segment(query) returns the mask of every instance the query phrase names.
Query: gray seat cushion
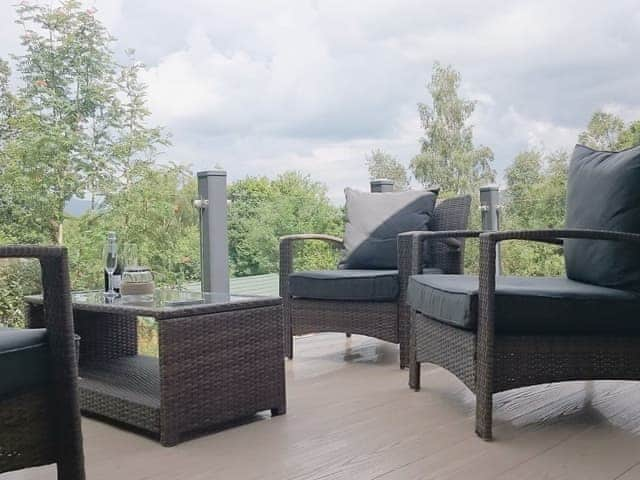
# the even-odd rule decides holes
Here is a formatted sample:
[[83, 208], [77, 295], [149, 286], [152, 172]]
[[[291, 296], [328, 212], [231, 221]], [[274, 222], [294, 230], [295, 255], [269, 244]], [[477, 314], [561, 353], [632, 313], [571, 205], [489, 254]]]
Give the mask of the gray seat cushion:
[[46, 329], [28, 329], [0, 328], [0, 396], [25, 391], [46, 383], [49, 379], [49, 350]]
[[341, 266], [347, 269], [397, 269], [397, 236], [401, 233], [409, 231], [426, 230], [435, 208], [437, 194], [432, 191], [416, 191], [381, 193], [373, 193], [361, 192], [347, 188], [345, 192], [346, 200], [346, 221], [344, 237], [345, 253]]
[[[566, 224], [567, 228], [578, 228], [640, 233], [640, 146], [619, 152], [599, 152], [578, 144], [575, 149], [570, 163], [568, 181]], [[618, 289], [640, 291], [640, 248], [630, 243], [575, 239], [566, 239], [564, 248], [567, 276], [574, 280]]]
[[293, 273], [289, 278], [289, 285], [291, 296], [312, 299], [333, 300], [380, 301], [392, 301], [396, 299], [399, 293], [398, 276], [397, 270], [343, 270], [310, 271]]
[[[333, 270], [296, 272], [290, 275], [289, 280], [290, 295], [294, 297], [323, 300], [366, 301], [395, 301], [399, 293], [398, 270], [353, 270], [341, 269]], [[442, 274], [441, 269], [424, 269], [422, 274]]]
[[[640, 334], [640, 294], [577, 282], [566, 278], [536, 277], [496, 277], [495, 332], [506, 334], [593, 334], [597, 333]], [[412, 308], [434, 319], [459, 328], [473, 330], [477, 327], [478, 307], [478, 277], [465, 275], [415, 275], [409, 280], [407, 301]]]

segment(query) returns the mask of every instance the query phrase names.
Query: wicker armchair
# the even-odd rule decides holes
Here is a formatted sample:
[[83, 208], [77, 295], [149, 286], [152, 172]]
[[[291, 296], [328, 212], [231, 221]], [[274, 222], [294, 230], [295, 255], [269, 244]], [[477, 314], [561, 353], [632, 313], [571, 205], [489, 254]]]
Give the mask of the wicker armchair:
[[[85, 478], [81, 428], [77, 386], [77, 368], [66, 249], [58, 247], [28, 246], [0, 246], [0, 257], [37, 258], [41, 264], [45, 311], [46, 330], [0, 329], [0, 343], [10, 347], [0, 351], [0, 413], [0, 473], [35, 466], [56, 463], [59, 479], [79, 480]], [[21, 369], [17, 374], [16, 364]]]
[[[324, 300], [294, 297], [290, 293], [290, 276], [294, 271], [294, 245], [298, 242], [316, 240], [327, 242], [337, 248], [343, 248], [342, 239], [331, 236], [315, 234], [303, 234], [281, 237], [280, 242], [280, 295], [283, 299], [285, 332], [285, 350], [288, 357], [293, 359], [293, 336], [321, 332], [342, 332], [348, 335], [355, 333], [373, 337], [400, 345], [400, 364], [402, 368], [408, 366], [409, 312], [405, 302], [407, 282], [410, 274], [420, 272], [425, 266], [422, 261], [412, 269], [407, 255], [399, 255], [397, 278], [398, 296], [391, 301], [343, 300]], [[443, 200], [437, 204], [429, 226], [431, 230], [446, 230], [463, 229], [467, 227], [471, 201], [470, 195]], [[464, 253], [464, 241], [452, 240], [444, 244], [440, 243], [429, 244], [428, 267], [447, 273], [462, 273]]]
[[[612, 290], [615, 297], [608, 303], [600, 303], [607, 298], [607, 288], [583, 286], [602, 297], [588, 299], [583, 307], [594, 311], [595, 320], [582, 331], [561, 331], [563, 319], [553, 307], [548, 312], [532, 309], [529, 323], [522, 332], [505, 331], [505, 295], [512, 294], [523, 285], [508, 285], [508, 277], [496, 277], [496, 247], [499, 242], [510, 240], [523, 240], [563, 245], [563, 239], [588, 239], [624, 242], [634, 248], [640, 247], [640, 234], [587, 230], [569, 229], [561, 230], [497, 232], [493, 233], [469, 232], [414, 232], [401, 235], [400, 246], [417, 263], [424, 240], [431, 242], [452, 238], [480, 236], [480, 273], [473, 287], [464, 292], [466, 279], [462, 275], [458, 281], [458, 292], [477, 298], [474, 328], [462, 328], [447, 323], [441, 318], [436, 319], [432, 307], [420, 308], [418, 298], [423, 285], [418, 285], [419, 276], [412, 278], [410, 287], [411, 319], [410, 360], [410, 387], [420, 390], [420, 363], [431, 363], [443, 367], [459, 378], [476, 396], [476, 432], [482, 439], [492, 439], [492, 394], [520, 387], [560, 381], [609, 379], [640, 380], [640, 330], [633, 322], [640, 308], [640, 294]], [[450, 279], [435, 274], [434, 279], [429, 279], [431, 296]], [[560, 277], [557, 281], [567, 283], [573, 288], [581, 289], [583, 285]], [[555, 280], [548, 278], [538, 278], [538, 286]], [[577, 304], [559, 310], [567, 316]], [[626, 315], [611, 314], [615, 307], [625, 311]], [[526, 302], [528, 293], [520, 292]]]

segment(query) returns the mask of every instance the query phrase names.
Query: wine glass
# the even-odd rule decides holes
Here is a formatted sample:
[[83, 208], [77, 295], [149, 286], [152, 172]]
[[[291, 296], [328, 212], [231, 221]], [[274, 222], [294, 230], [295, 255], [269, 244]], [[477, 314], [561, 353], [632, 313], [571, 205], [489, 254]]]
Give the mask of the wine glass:
[[117, 248], [117, 244], [108, 240], [103, 249], [103, 263], [107, 272], [108, 276], [108, 290], [105, 294], [105, 297], [112, 299], [118, 295], [113, 288], [113, 276], [114, 272], [117, 267], [118, 252]]
[[125, 243], [122, 249], [121, 259], [121, 263], [123, 263], [125, 270], [133, 268], [139, 267], [139, 263], [138, 252], [137, 244], [133, 243]]

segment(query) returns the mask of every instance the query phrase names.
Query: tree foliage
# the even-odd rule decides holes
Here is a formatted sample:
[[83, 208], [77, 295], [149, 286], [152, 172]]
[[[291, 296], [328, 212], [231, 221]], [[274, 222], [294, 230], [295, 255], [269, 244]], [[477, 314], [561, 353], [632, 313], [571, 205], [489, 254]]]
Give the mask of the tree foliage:
[[[229, 213], [229, 228], [230, 260], [232, 273], [237, 276], [253, 275], [278, 271], [279, 253], [279, 237], [287, 234], [300, 233], [321, 233], [341, 235], [343, 230], [343, 216], [340, 209], [330, 204], [326, 194], [326, 187], [297, 172], [287, 172], [273, 179], [265, 177], [248, 177], [233, 183], [228, 190], [231, 203]], [[320, 242], [305, 242], [302, 251], [298, 252], [296, 268], [304, 269], [335, 268], [337, 260], [336, 252]]]
[[[166, 135], [159, 128], [148, 128], [143, 123], [148, 114], [144, 104], [144, 87], [137, 79], [139, 67], [134, 61], [131, 65], [121, 66], [116, 63], [111, 48], [114, 39], [96, 17], [94, 9], [84, 9], [78, 0], [64, 0], [56, 6], [21, 1], [16, 7], [17, 23], [24, 29], [21, 41], [25, 53], [13, 57], [20, 84], [14, 99], [6, 95], [8, 70], [3, 62], [0, 66], [0, 119], [4, 119], [0, 141], [0, 179], [3, 202], [0, 206], [0, 216], [23, 222], [20, 212], [31, 212], [24, 219], [26, 232], [36, 223], [42, 225], [38, 237], [56, 243], [61, 243], [65, 204], [73, 197], [89, 192], [92, 196], [119, 188], [132, 159], [147, 151], [146, 161], [151, 161], [158, 146], [168, 143]], [[22, 188], [34, 179], [38, 180], [35, 191]], [[33, 208], [33, 194], [38, 195], [37, 208]]]
[[582, 132], [579, 137], [579, 142], [596, 150], [609, 150], [614, 151], [632, 147], [640, 144], [640, 121], [636, 121], [626, 125], [623, 119], [614, 114], [602, 111], [597, 111], [592, 116], [585, 131]]
[[378, 179], [388, 179], [394, 181], [394, 190], [399, 191], [403, 191], [409, 189], [409, 175], [407, 170], [397, 158], [381, 149], [373, 149], [370, 154], [365, 157], [365, 161], [369, 174], [371, 180]]
[[457, 195], [475, 192], [481, 184], [493, 181], [495, 173], [492, 168], [493, 154], [490, 148], [483, 146], [476, 147], [473, 141], [472, 126], [468, 122], [475, 108], [475, 102], [461, 97], [459, 91], [461, 80], [460, 74], [450, 66], [444, 66], [437, 62], [433, 66], [432, 77], [427, 89], [432, 99], [432, 104], [418, 104], [420, 119], [425, 132], [421, 142], [421, 153], [412, 159], [411, 165], [415, 178], [426, 186], [439, 185], [446, 195]]
[[199, 254], [199, 233], [197, 212], [190, 203], [196, 196], [196, 182], [189, 170], [181, 166], [172, 165], [165, 167], [138, 167], [139, 174], [128, 187], [108, 195], [100, 209], [88, 212], [81, 217], [66, 220], [66, 245], [69, 249], [73, 284], [75, 288], [100, 288], [103, 284], [103, 268], [100, 248], [108, 231], [116, 231], [121, 247], [125, 243], [133, 243], [137, 245], [140, 262], [150, 267], [155, 273], [157, 282], [162, 285], [175, 285], [187, 281], [197, 281], [200, 277]]
[[[530, 150], [519, 153], [505, 174], [507, 195], [504, 200], [503, 229], [540, 229], [559, 228], [564, 226], [566, 187], [568, 164], [568, 155], [564, 150], [546, 155], [539, 150]], [[540, 243], [514, 242], [502, 243], [502, 263], [505, 274], [526, 275], [540, 275], [555, 276], [564, 273], [564, 261], [561, 249]]]
[[640, 145], [640, 121], [634, 121], [627, 125], [623, 131], [620, 134], [618, 138], [618, 148], [623, 149], [630, 148], [635, 146]]

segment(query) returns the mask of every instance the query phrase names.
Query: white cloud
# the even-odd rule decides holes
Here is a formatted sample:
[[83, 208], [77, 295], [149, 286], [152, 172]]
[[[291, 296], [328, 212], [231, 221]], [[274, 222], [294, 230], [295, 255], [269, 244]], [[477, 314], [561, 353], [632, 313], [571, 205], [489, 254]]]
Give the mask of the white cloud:
[[569, 149], [574, 145], [581, 129], [559, 126], [547, 121], [529, 118], [517, 112], [514, 107], [510, 107], [507, 113], [502, 120], [502, 125], [512, 125], [512, 134], [519, 134], [521, 143], [526, 140], [526, 147], [532, 149], [540, 149], [549, 151], [553, 151], [561, 149]]
[[602, 106], [602, 110], [608, 113], [614, 114], [622, 118], [623, 120], [628, 122], [640, 120], [640, 105], [628, 105], [617, 103], [607, 103]]
[[[419, 148], [420, 127], [415, 103], [427, 100], [426, 86], [434, 59], [453, 64], [461, 73], [463, 94], [479, 101], [472, 120], [476, 142], [494, 149], [498, 170], [503, 170], [520, 150], [533, 146], [570, 149], [594, 110], [603, 108], [630, 120], [640, 118], [640, 70], [635, 59], [640, 37], [640, 11], [635, 0], [610, 2], [567, 0], [462, 1], [438, 0], [257, 0], [136, 0], [89, 0], [119, 39], [117, 51], [134, 46], [149, 69], [145, 72], [153, 121], [167, 126], [173, 133], [173, 144], [165, 157], [192, 163], [198, 169], [218, 163], [229, 169], [231, 179], [254, 174], [274, 174], [289, 169], [299, 169], [328, 184], [332, 198], [338, 199], [345, 185], [367, 186], [363, 155], [373, 148], [384, 147], [407, 164]], [[0, 28], [1, 48], [11, 49], [15, 31]], [[1, 5], [0, 16], [11, 9]]]

